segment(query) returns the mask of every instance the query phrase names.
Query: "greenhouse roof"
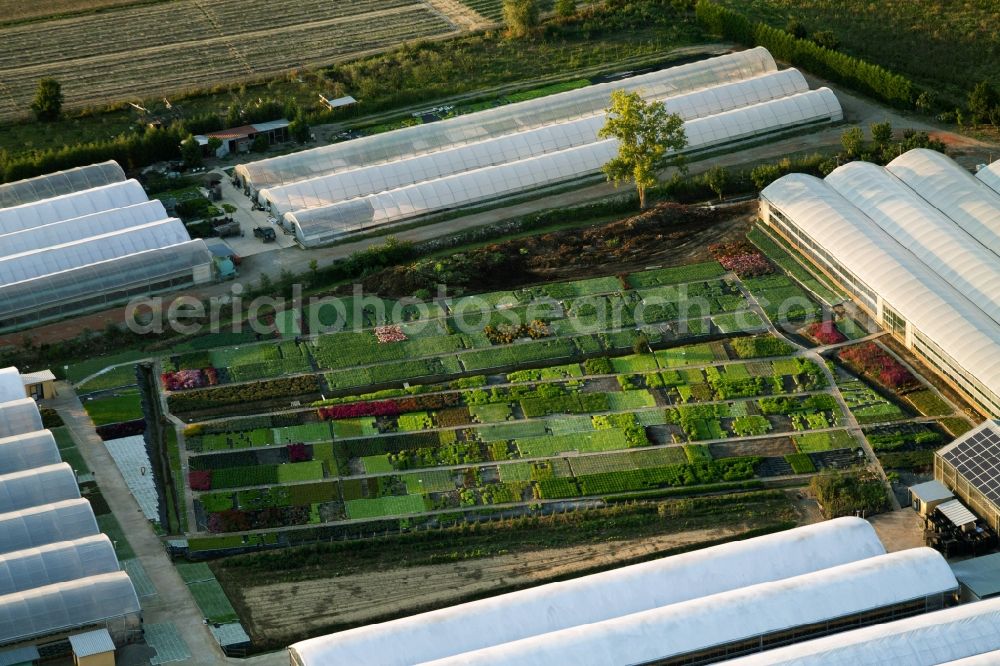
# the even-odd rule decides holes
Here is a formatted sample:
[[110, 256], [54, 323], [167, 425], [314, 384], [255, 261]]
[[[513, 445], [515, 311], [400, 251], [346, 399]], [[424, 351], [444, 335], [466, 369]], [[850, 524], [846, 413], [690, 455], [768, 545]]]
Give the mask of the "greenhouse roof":
[[986, 185], [994, 191], [1000, 194], [1000, 160], [997, 160], [976, 173], [976, 178]]
[[909, 321], [926, 337], [949, 355], [970, 374], [978, 377], [986, 390], [1000, 397], [1000, 327], [967, 297], [922, 262], [896, 237], [888, 233], [824, 181], [808, 175], [791, 174], [777, 180], [762, 191], [761, 197], [788, 216], [823, 249]]
[[61, 459], [56, 442], [50, 430], [43, 430], [16, 435], [10, 437], [0, 438], [0, 475], [6, 474], [59, 463]]
[[886, 165], [886, 169], [898, 178], [929, 203], [950, 218], [963, 230], [996, 255], [1000, 255], [1000, 195], [989, 188], [953, 160], [940, 152], [928, 149], [915, 149], [906, 152]]
[[69, 219], [0, 236], [0, 258], [23, 253], [81, 241], [109, 233], [121, 231], [159, 221], [166, 220], [168, 216], [161, 202], [157, 200], [142, 203]]
[[65, 462], [7, 474], [0, 476], [0, 513], [5, 513], [66, 500], [79, 498], [80, 494], [75, 475], [71, 467]]
[[0, 208], [11, 207], [118, 182], [125, 181], [125, 174], [121, 167], [113, 160], [87, 166], [79, 167], [0, 185]]
[[21, 380], [19, 371], [13, 367], [0, 369], [0, 403], [26, 398], [23, 382]]
[[843, 518], [760, 537], [726, 544], [562, 582], [555, 583], [299, 642], [290, 647], [301, 664], [358, 663], [400, 666], [454, 655], [571, 627], [593, 623], [764, 582], [772, 581], [885, 554], [883, 547], [869, 522], [856, 518]]
[[68, 500], [8, 513], [0, 514], [0, 554], [36, 547], [54, 542], [72, 540], [100, 533], [91, 505], [86, 499]]
[[92, 625], [140, 612], [140, 605], [131, 581], [125, 572], [118, 571], [50, 585], [20, 592], [0, 596], [0, 644], [17, 642], [82, 626]]
[[[598, 174], [602, 166], [617, 154], [617, 140], [609, 139], [523, 159], [510, 161], [345, 201], [285, 214], [286, 221], [293, 225], [299, 242], [306, 246], [327, 242], [343, 234], [506, 196], [525, 190], [563, 183]], [[774, 99], [687, 121], [684, 126], [689, 140], [684, 152], [693, 152], [816, 122], [829, 121], [842, 117], [841, 106], [830, 89], [823, 88]]]
[[0, 555], [0, 596], [28, 589], [121, 570], [112, 542], [105, 534], [98, 534], [70, 541], [62, 541], [24, 550], [11, 552]]
[[909, 666], [935, 666], [941, 664], [995, 664], [1000, 662], [976, 659], [955, 661], [1000, 651], [1000, 599], [991, 599], [841, 633], [776, 649], [726, 662], [728, 666], [883, 666], [887, 664], [905, 664]]
[[1000, 258], [971, 236], [946, 215], [932, 206], [915, 192], [884, 168], [870, 163], [855, 161], [841, 166], [826, 177], [826, 182], [841, 194], [927, 266], [975, 303], [996, 322], [1000, 325]]
[[750, 586], [590, 624], [583, 625], [425, 663], [440, 666], [448, 664], [517, 664], [521, 666], [572, 664], [578, 666], [651, 663], [809, 625], [955, 591], [959, 587], [945, 559], [931, 548], [917, 548], [870, 558], [785, 579]]
[[[465, 144], [384, 164], [373, 164], [261, 190], [258, 196], [269, 203], [272, 211], [278, 215], [289, 212], [321, 206], [357, 197], [399, 188], [403, 186], [580, 146], [599, 141], [598, 132], [605, 122], [607, 114], [600, 112], [593, 115]], [[798, 70], [788, 69], [679, 95], [667, 99], [669, 110], [687, 120], [698, 118], [807, 91], [809, 86]]]
[[778, 69], [767, 49], [756, 48], [666, 69], [618, 81], [594, 85], [522, 102], [506, 105], [429, 124], [414, 126], [237, 166], [235, 174], [256, 191], [262, 189], [371, 164], [388, 162], [450, 147], [595, 114], [603, 111], [613, 90], [639, 90], [645, 97], [660, 98], [751, 77]]
[[[36, 431], [43, 429], [41, 417], [37, 405], [33, 399], [26, 397], [16, 400], [0, 403], [0, 438], [3, 438]], [[24, 393], [22, 384], [22, 395]]]
[[46, 199], [14, 207], [0, 209], [0, 234], [11, 233], [99, 212], [146, 202], [148, 199], [141, 185], [135, 179], [103, 186]]

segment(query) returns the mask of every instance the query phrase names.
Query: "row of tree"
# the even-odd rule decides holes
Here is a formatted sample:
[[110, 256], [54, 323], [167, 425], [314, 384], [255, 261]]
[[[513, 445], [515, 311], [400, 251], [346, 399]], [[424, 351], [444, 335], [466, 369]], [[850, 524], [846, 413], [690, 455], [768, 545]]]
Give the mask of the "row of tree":
[[902, 107], [912, 106], [917, 100], [916, 88], [909, 79], [889, 71], [882, 67], [836, 51], [821, 45], [812, 39], [800, 38], [788, 32], [750, 19], [741, 13], [721, 6], [710, 0], [699, 0], [696, 6], [696, 15], [707, 29], [726, 38], [751, 46], [764, 46], [776, 57], [824, 78], [857, 89], [892, 105]]

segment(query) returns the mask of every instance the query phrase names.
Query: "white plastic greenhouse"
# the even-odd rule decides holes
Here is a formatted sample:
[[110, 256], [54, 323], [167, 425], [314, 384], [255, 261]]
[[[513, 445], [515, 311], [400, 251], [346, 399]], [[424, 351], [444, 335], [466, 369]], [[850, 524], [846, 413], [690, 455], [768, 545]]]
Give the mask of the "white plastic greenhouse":
[[764, 582], [778, 580], [834, 566], [883, 555], [885, 551], [869, 522], [856, 518], [843, 518], [786, 531], [560, 582], [299, 642], [289, 648], [293, 665], [306, 666], [336, 663], [362, 663], [372, 666], [403, 666], [489, 647], [576, 626], [581, 626]]
[[10, 437], [0, 438], [0, 475], [56, 464], [61, 461], [56, 441], [49, 430], [40, 430]]
[[[617, 140], [604, 140], [560, 151], [474, 170], [329, 205], [292, 212], [285, 215], [286, 224], [291, 225], [300, 244], [309, 247], [329, 242], [343, 235], [451, 209], [501, 198], [517, 193], [578, 180], [595, 175], [617, 152]], [[685, 122], [688, 144], [685, 153], [693, 153], [721, 145], [757, 138], [798, 127], [841, 119], [842, 110], [834, 94], [829, 89], [821, 88]]]
[[0, 208], [11, 207], [75, 192], [102, 186], [126, 180], [124, 172], [117, 162], [109, 161], [86, 166], [79, 167], [0, 185]]
[[81, 578], [120, 571], [120, 567], [112, 542], [104, 533], [70, 541], [62, 541], [0, 555], [0, 596]]
[[691, 654], [720, 659], [734, 650], [756, 650], [767, 640], [793, 640], [805, 630], [815, 631], [827, 624], [896, 607], [912, 613], [938, 608], [957, 592], [958, 584], [943, 556], [929, 548], [918, 548], [888, 554], [782, 580], [755, 585], [595, 623], [587, 624], [425, 663], [436, 666], [496, 664], [526, 666], [564, 664], [579, 666], [604, 666], [650, 664]]
[[33, 399], [24, 397], [16, 400], [0, 403], [0, 438], [12, 436], [42, 430], [42, 421], [38, 407]]
[[125, 572], [117, 571], [0, 596], [0, 644], [13, 643], [80, 627], [98, 624], [106, 625], [114, 637], [128, 636], [139, 631], [141, 624], [141, 608], [131, 580]]
[[197, 239], [173, 245], [140, 252], [7, 285], [0, 285], [0, 328], [16, 324], [51, 319], [86, 310], [108, 307], [126, 300], [129, 296], [151, 294], [188, 285], [206, 282], [211, 279], [211, 254], [203, 240]]
[[0, 369], [0, 403], [26, 398], [24, 385], [19, 372], [16, 367]]
[[[598, 132], [606, 120], [606, 113], [600, 112], [587, 117], [457, 146], [384, 164], [377, 164], [338, 172], [334, 174], [294, 182], [283, 186], [262, 189], [257, 197], [277, 216], [293, 211], [321, 206], [361, 196], [385, 191], [424, 181], [584, 145], [598, 141]], [[808, 84], [798, 70], [788, 69], [668, 98], [668, 110], [690, 120], [808, 91]]]
[[90, 504], [86, 499], [79, 498], [7, 513], [0, 514], [0, 553], [7, 553], [36, 547], [55, 542], [74, 540], [100, 533], [95, 516]]
[[401, 159], [599, 113], [606, 109], [611, 92], [618, 89], [634, 90], [653, 98], [662, 98], [727, 82], [741, 80], [776, 70], [776, 64], [766, 49], [758, 47], [618, 81], [594, 85], [541, 98], [494, 108], [426, 125], [418, 125], [394, 131], [237, 166], [234, 172], [237, 178], [254, 193], [262, 189], [358, 167]]
[[999, 194], [1000, 194], [1000, 159], [977, 171], [976, 176], [980, 181]]
[[151, 201], [61, 221], [0, 236], [0, 258], [16, 254], [58, 246], [167, 219], [169, 218], [161, 202]]
[[76, 499], [80, 497], [79, 489], [75, 475], [71, 467], [67, 463], [61, 462], [57, 464], [0, 475], [0, 513], [5, 513], [66, 500]]
[[146, 202], [148, 199], [141, 185], [136, 180], [129, 180], [124, 182], [112, 184], [9, 208], [0, 208], [0, 234], [5, 234], [104, 211]]
[[913, 327], [913, 336], [907, 339], [923, 354], [933, 354], [936, 365], [982, 404], [991, 407], [1000, 416], [1000, 328], [980, 308], [923, 263], [907, 248], [822, 180], [807, 175], [793, 174], [778, 179], [761, 192], [761, 218], [791, 240], [813, 260], [833, 275], [875, 316], [885, 316], [888, 306]]
[[906, 152], [886, 165], [886, 169], [929, 203], [953, 220], [966, 232], [995, 254], [1000, 256], [1000, 195], [987, 187], [964, 168], [942, 153], [927, 149], [915, 149]]
[[897, 178], [880, 166], [856, 161], [841, 166], [826, 177], [826, 182], [934, 271], [967, 296], [996, 321], [1000, 324], [1000, 258], [960, 228], [947, 216], [929, 204]]
[[890, 664], [903, 664], [910, 666], [962, 665], [987, 664], [994, 666], [1000, 662], [1000, 599], [994, 598], [952, 608], [817, 639], [726, 662], [727, 666], [884, 666]]

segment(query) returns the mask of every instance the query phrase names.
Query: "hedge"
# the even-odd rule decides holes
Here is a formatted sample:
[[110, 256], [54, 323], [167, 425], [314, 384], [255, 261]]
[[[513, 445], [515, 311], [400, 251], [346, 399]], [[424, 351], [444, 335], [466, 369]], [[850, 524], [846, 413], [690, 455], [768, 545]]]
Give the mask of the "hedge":
[[311, 375], [302, 376], [276, 379], [249, 384], [232, 386], [223, 386], [171, 394], [168, 398], [168, 405], [171, 413], [181, 413], [226, 406], [280, 399], [287, 401], [299, 396], [304, 396], [321, 393], [319, 377]]
[[765, 46], [776, 59], [783, 60], [823, 78], [852, 87], [897, 107], [910, 107], [915, 97], [914, 85], [909, 79], [863, 60], [823, 47], [808, 39], [800, 39], [787, 32], [750, 19], [739, 12], [720, 6], [709, 0], [698, 0], [696, 7], [696, 17], [710, 31], [749, 46]]

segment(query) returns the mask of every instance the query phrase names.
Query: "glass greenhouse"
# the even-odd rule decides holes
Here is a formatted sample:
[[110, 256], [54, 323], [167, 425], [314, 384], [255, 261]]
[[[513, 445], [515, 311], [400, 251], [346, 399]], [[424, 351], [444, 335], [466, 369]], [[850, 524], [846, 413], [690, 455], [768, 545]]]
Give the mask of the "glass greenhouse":
[[0, 596], [0, 644], [18, 642], [87, 626], [106, 625], [118, 644], [141, 630], [141, 608], [131, 580], [125, 572], [117, 571]]
[[86, 499], [79, 498], [7, 513], [0, 514], [0, 553], [8, 553], [62, 541], [70, 541], [100, 533], [91, 505]]
[[88, 189], [125, 181], [124, 171], [114, 160], [70, 169], [10, 183], [0, 185], [0, 208], [11, 207]]
[[155, 200], [147, 202], [73, 218], [0, 236], [0, 258], [8, 256], [66, 244], [159, 221], [167, 220], [168, 216], [161, 202]]
[[61, 541], [37, 547], [0, 555], [0, 596], [101, 574], [117, 572], [120, 567], [112, 542], [104, 533], [70, 541]]
[[[870, 163], [855, 161], [841, 166], [826, 177], [827, 183], [841, 194], [936, 273], [969, 298], [996, 321], [1000, 323], [1000, 257], [971, 236], [943, 212], [931, 205], [884, 168]], [[953, 200], [947, 209], [967, 206], [973, 202]]]
[[120, 183], [116, 183], [9, 208], [0, 208], [0, 234], [7, 234], [99, 212], [146, 202], [148, 199], [141, 185], [136, 180], [128, 180]]
[[[285, 215], [285, 221], [293, 227], [298, 242], [306, 247], [327, 243], [343, 235], [472, 204], [498, 199], [517, 193], [578, 180], [598, 174], [602, 166], [617, 154], [617, 141], [604, 140], [564, 150], [422, 182], [401, 188], [320, 207], [296, 211]], [[685, 153], [695, 153], [717, 146], [760, 137], [798, 127], [841, 119], [842, 110], [832, 90], [821, 88], [685, 122], [688, 144]]]
[[636, 90], [645, 96], [663, 98], [731, 81], [737, 81], [777, 70], [776, 64], [766, 49], [760, 47], [617, 81], [600, 84], [536, 99], [498, 107], [425, 125], [418, 125], [394, 131], [237, 166], [234, 174], [253, 194], [263, 189], [367, 165], [392, 161], [598, 113], [606, 108], [611, 92], [618, 89]]
[[760, 218], [853, 295], [858, 304], [885, 327], [899, 336], [906, 346], [927, 359], [936, 369], [989, 413], [1000, 417], [1000, 326], [964, 293], [957, 289], [884, 229], [823, 180], [800, 174], [792, 174], [777, 180], [761, 192]]
[[0, 403], [0, 438], [8, 437], [41, 430], [43, 428], [40, 414], [37, 405], [33, 399], [25, 397], [16, 400]]
[[212, 275], [211, 254], [203, 240], [197, 239], [170, 246], [144, 251], [11, 284], [0, 285], [0, 330], [36, 322], [50, 320], [74, 313], [105, 308], [124, 302], [134, 296], [152, 294], [209, 281]]
[[62, 463], [17, 472], [0, 476], [0, 513], [5, 513], [80, 497], [79, 489], [75, 475], [71, 467], [66, 463]]
[[[598, 132], [607, 119], [603, 111], [590, 116], [454, 147], [388, 163], [368, 166], [261, 190], [257, 196], [277, 217], [293, 211], [321, 206], [365, 195], [394, 189], [415, 183], [562, 150], [599, 141]], [[798, 70], [788, 69], [667, 98], [667, 109], [687, 120], [691, 120], [808, 91], [808, 84]]]
[[51, 432], [47, 430], [42, 430], [0, 439], [0, 475], [4, 475], [34, 468], [58, 464], [61, 460], [57, 445]]

